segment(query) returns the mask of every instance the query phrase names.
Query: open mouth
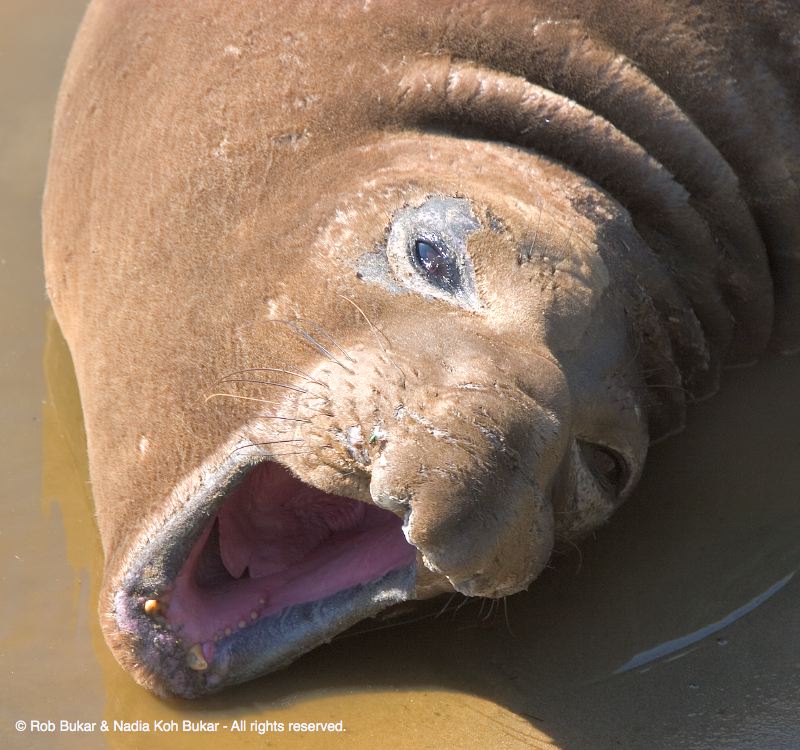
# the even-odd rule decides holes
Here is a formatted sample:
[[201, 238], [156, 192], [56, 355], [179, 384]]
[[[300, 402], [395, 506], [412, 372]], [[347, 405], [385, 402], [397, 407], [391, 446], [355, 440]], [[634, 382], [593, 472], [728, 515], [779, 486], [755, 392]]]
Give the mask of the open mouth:
[[277, 669], [359, 621], [413, 595], [415, 548], [404, 539], [402, 519], [388, 511], [350, 498], [329, 494], [300, 481], [279, 463], [263, 461], [240, 472], [212, 502], [192, 502], [161, 530], [130, 568], [114, 600], [117, 627], [134, 635], [136, 656], [158, 688], [190, 698]]

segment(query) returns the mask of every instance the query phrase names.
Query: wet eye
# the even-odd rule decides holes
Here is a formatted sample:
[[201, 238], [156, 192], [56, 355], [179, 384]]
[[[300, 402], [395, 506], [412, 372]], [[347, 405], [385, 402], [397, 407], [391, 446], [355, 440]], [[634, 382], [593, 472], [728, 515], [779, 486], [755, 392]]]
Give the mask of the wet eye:
[[581, 442], [581, 450], [584, 461], [600, 485], [607, 491], [617, 495], [621, 493], [627, 483], [628, 471], [625, 461], [615, 452], [603, 446]]
[[415, 264], [422, 275], [432, 284], [444, 290], [452, 292], [458, 289], [461, 283], [460, 271], [456, 261], [451, 255], [432, 242], [427, 240], [417, 239], [414, 244], [413, 257]]

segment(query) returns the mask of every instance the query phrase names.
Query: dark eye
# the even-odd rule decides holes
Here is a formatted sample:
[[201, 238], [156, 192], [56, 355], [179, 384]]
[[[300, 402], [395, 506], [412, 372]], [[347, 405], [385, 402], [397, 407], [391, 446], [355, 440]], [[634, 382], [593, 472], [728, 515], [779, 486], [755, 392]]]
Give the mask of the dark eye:
[[628, 471], [625, 461], [615, 452], [603, 446], [582, 442], [580, 445], [583, 458], [586, 464], [600, 485], [606, 490], [615, 494], [621, 493], [627, 483]]
[[454, 258], [434, 243], [426, 240], [418, 239], [414, 243], [413, 258], [418, 268], [429, 282], [440, 288], [451, 292], [458, 289], [461, 281], [459, 268]]

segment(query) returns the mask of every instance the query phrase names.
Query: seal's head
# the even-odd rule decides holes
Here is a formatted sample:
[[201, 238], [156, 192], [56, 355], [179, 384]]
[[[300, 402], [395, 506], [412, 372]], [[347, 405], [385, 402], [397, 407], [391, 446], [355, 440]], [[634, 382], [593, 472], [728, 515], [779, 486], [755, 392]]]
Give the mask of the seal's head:
[[[110, 638], [134, 653], [140, 679], [163, 690], [191, 696], [274, 669], [393, 603], [453, 590], [472, 596], [503, 597], [526, 588], [546, 565], [556, 540], [574, 540], [606, 519], [639, 475], [647, 444], [645, 392], [630, 324], [624, 271], [607, 265], [598, 235], [597, 213], [625, 226], [610, 200], [579, 203], [592, 188], [555, 165], [502, 146], [473, 143], [456, 149], [446, 137], [386, 137], [360, 146], [346, 158], [357, 174], [372, 170], [370, 183], [306, 209], [320, 219], [304, 253], [289, 249], [281, 293], [269, 299], [246, 326], [262, 346], [260, 359], [220, 375], [204, 394], [205, 419], [239, 420], [231, 440], [204, 460], [198, 475], [172, 493], [181, 503], [133, 541], [108, 580]], [[316, 165], [314, 179], [324, 184], [337, 167], [333, 161]], [[256, 247], [262, 228], [256, 224], [236, 241]], [[489, 158], [503, 169], [482, 176], [479, 166]], [[456, 157], [471, 177], [454, 179], [452, 165]], [[425, 175], [410, 176], [420, 161], [431, 165]]]
[[800, 342], [794, 280], [797, 212], [779, 147], [797, 142], [769, 130], [793, 121], [766, 109], [789, 101], [748, 60], [751, 39], [728, 52], [701, 12], [654, 15], [652, 2], [578, 4], [466, 3], [437, 14], [408, 3], [141, 3], [92, 3], [71, 56], [59, 99], [44, 209], [44, 245], [49, 294], [75, 363], [86, 425], [91, 477], [106, 565], [100, 606], [105, 636], [121, 663], [155, 691], [192, 697], [268, 672], [395, 603], [448, 591], [498, 598], [523, 589], [537, 576], [559, 540], [572, 541], [601, 523], [633, 488], [649, 442], [681, 428], [687, 398], [713, 393], [722, 361], [746, 362], [758, 356], [772, 333], [773, 287], [759, 225], [777, 242], [772, 265], [785, 271], [775, 289], [781, 346]]

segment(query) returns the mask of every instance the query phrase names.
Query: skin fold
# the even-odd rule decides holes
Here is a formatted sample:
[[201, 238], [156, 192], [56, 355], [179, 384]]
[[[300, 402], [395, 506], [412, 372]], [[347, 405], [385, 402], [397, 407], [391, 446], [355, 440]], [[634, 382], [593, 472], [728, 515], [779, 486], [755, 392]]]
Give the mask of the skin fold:
[[[555, 544], [575, 541], [602, 523], [630, 493], [643, 467], [648, 444], [682, 429], [687, 404], [716, 392], [721, 366], [751, 363], [769, 349], [786, 353], [800, 349], [800, 54], [798, 5], [788, 2], [410, 2], [165, 3], [105, 0], [91, 3], [70, 57], [58, 102], [43, 214], [47, 290], [75, 363], [86, 425], [92, 487], [107, 565], [99, 612], [108, 644], [138, 681], [160, 693], [193, 697], [277, 668], [396, 602], [450, 592], [498, 598], [525, 589], [546, 565]], [[230, 567], [284, 576], [252, 611], [228, 612], [222, 598], [197, 598], [225, 573], [208, 562], [213, 553]], [[306, 583], [286, 582], [318, 546], [311, 531], [334, 544]], [[284, 529], [271, 557], [257, 537], [243, 553], [244, 528]], [[214, 628], [188, 622], [206, 605]]]

